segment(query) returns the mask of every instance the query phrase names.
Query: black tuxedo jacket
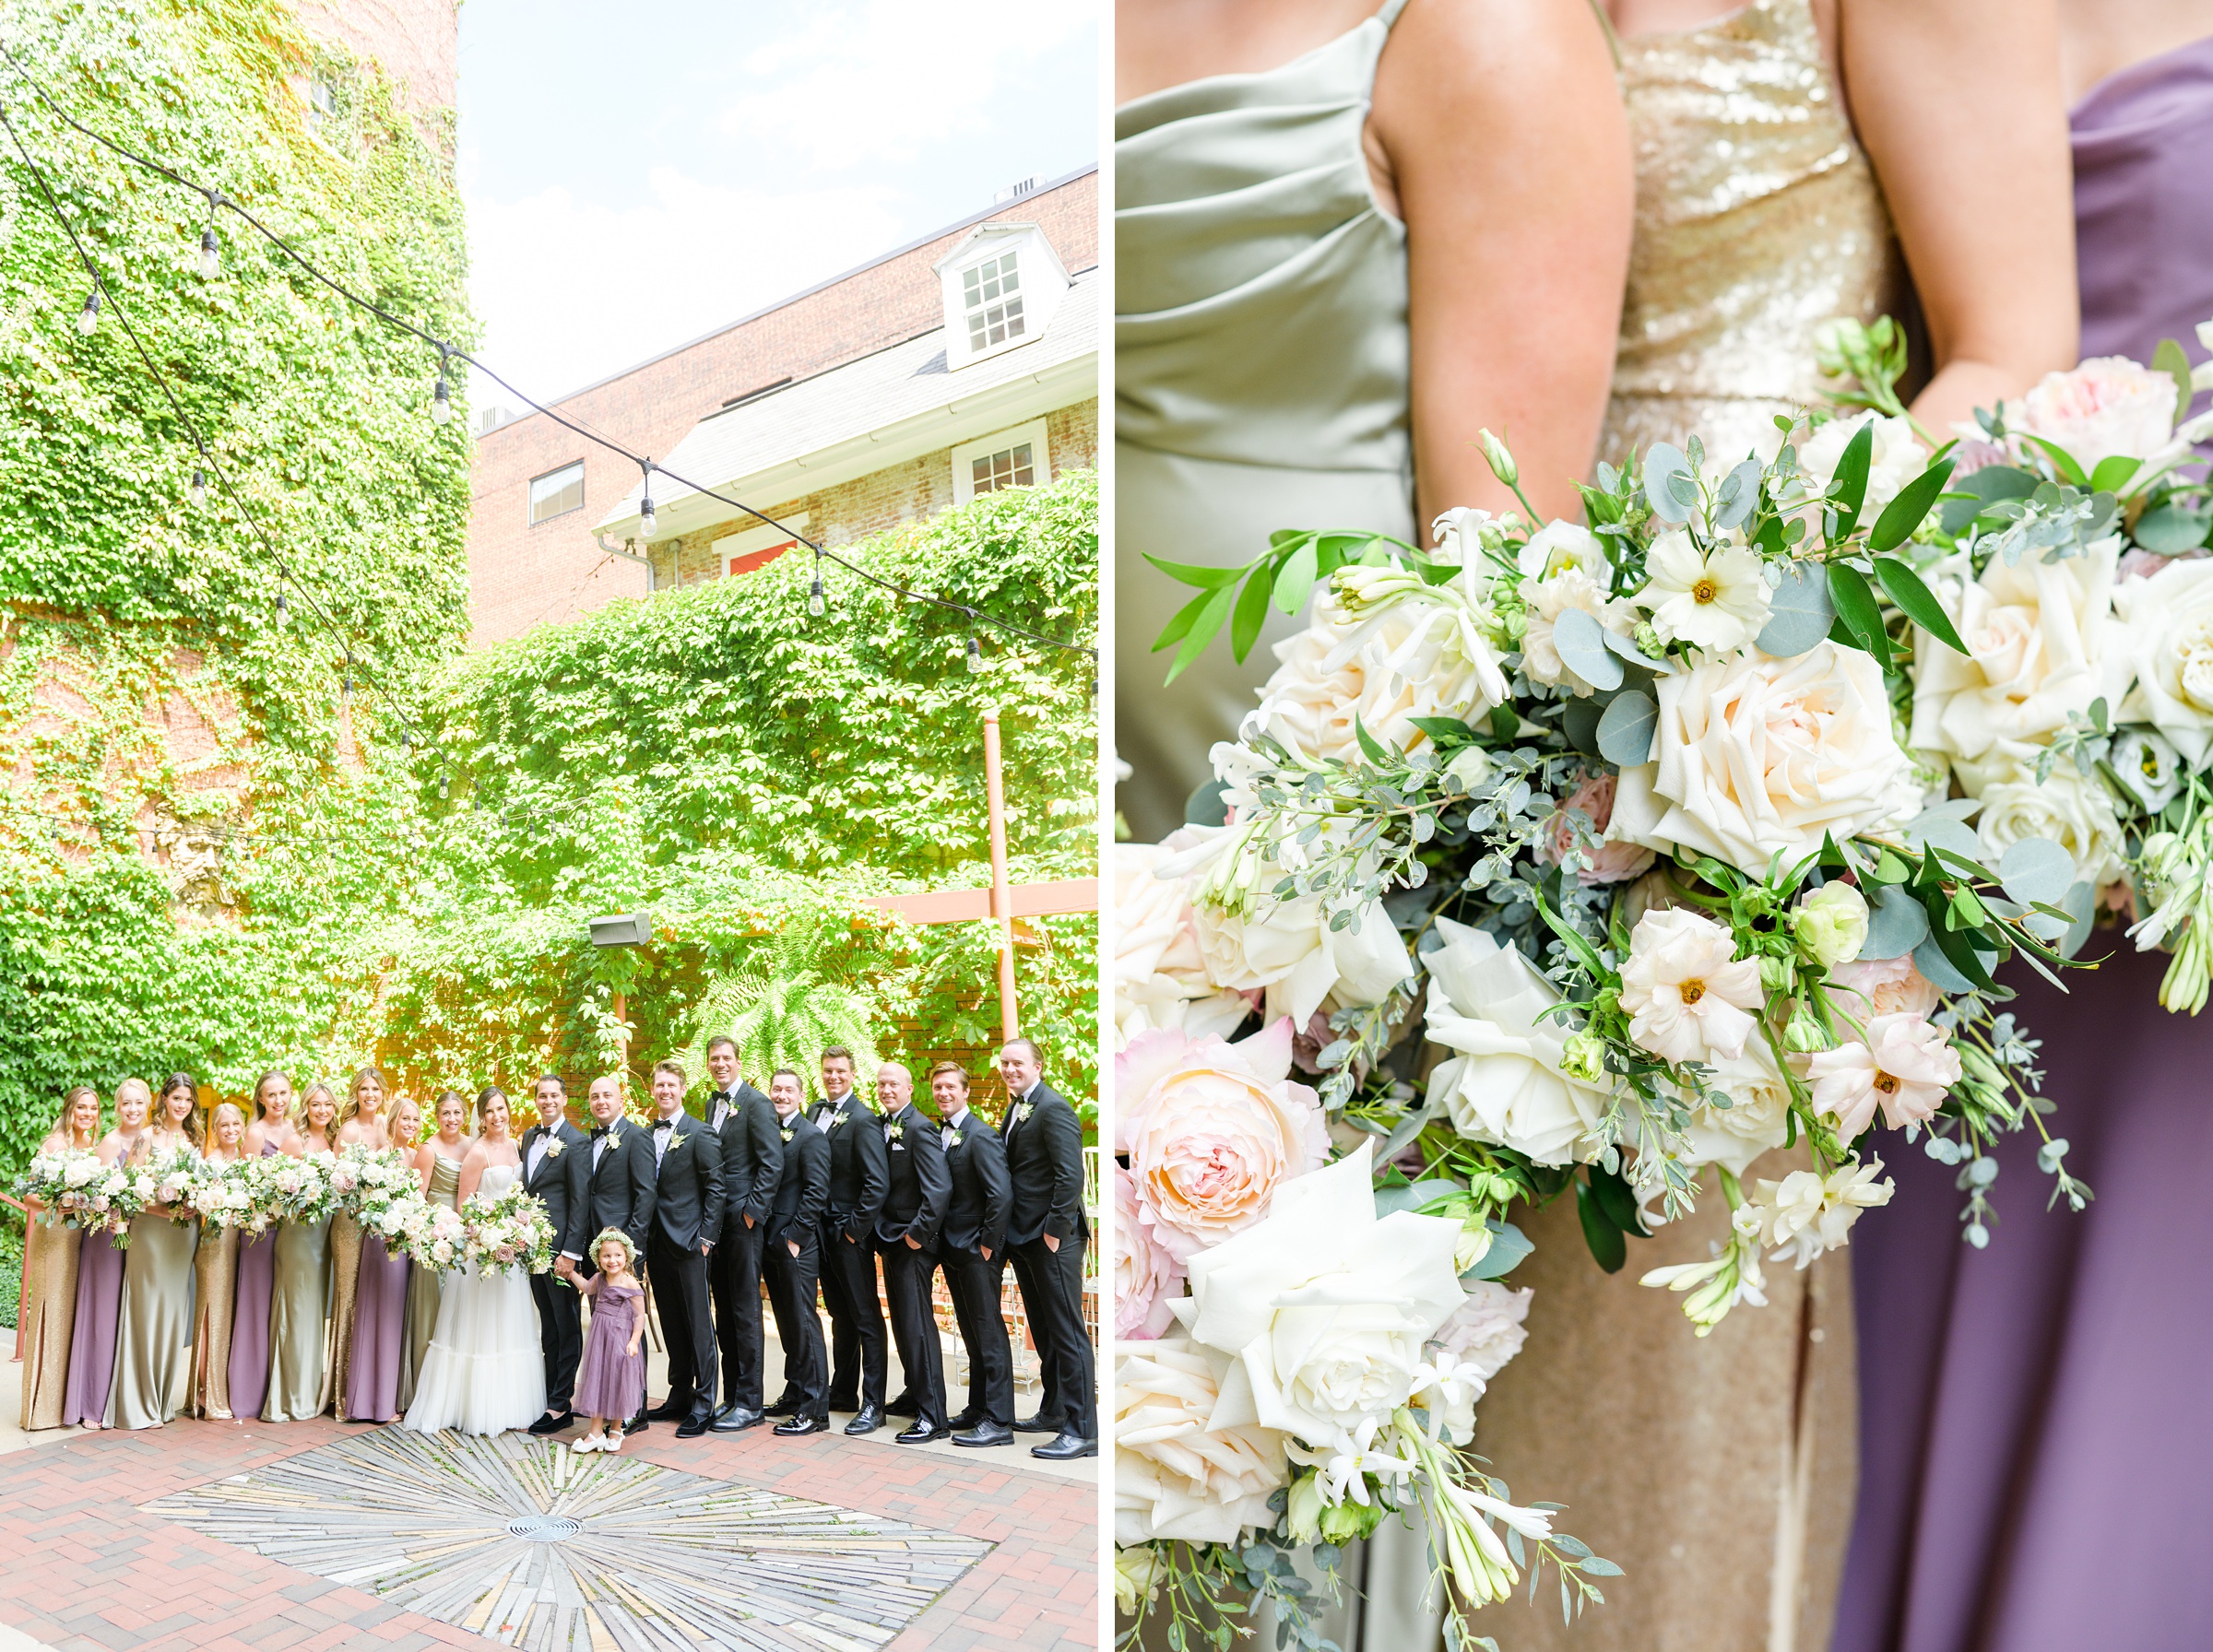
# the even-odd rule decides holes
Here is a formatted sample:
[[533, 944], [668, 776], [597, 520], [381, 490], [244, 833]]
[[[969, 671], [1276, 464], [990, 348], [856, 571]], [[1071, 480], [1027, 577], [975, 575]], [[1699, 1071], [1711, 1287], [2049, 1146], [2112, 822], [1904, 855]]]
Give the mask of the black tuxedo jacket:
[[527, 1191], [544, 1203], [554, 1231], [555, 1251], [580, 1258], [597, 1230], [584, 1231], [590, 1219], [590, 1139], [585, 1133], [564, 1120], [555, 1127], [535, 1177], [527, 1174], [531, 1153], [538, 1139], [548, 1134], [543, 1126], [534, 1125], [523, 1133], [519, 1146]]
[[1012, 1206], [1006, 1237], [1014, 1244], [1029, 1243], [1047, 1233], [1063, 1241], [1073, 1235], [1088, 1239], [1090, 1232], [1083, 1205], [1083, 1177], [1082, 1126], [1070, 1103], [1041, 1080], [1026, 1101], [1012, 1103], [1001, 1128], [1012, 1184]]
[[1003, 1251], [1011, 1205], [1011, 1184], [1004, 1144], [991, 1126], [971, 1108], [944, 1150], [952, 1186], [951, 1200], [941, 1233], [946, 1245], [966, 1250], [989, 1249], [998, 1259]]
[[911, 1235], [921, 1250], [933, 1255], [951, 1198], [952, 1186], [937, 1123], [910, 1103], [883, 1123], [879, 1131], [895, 1127], [897, 1134], [884, 1141], [889, 1184], [875, 1230], [878, 1240], [886, 1245], [901, 1244]]
[[[590, 1162], [595, 1143], [587, 1137], [586, 1154], [588, 1217], [585, 1243], [587, 1247], [598, 1233], [611, 1226], [627, 1232], [642, 1257], [654, 1219], [657, 1177], [652, 1144], [646, 1127], [626, 1115], [616, 1120], [596, 1169]], [[585, 1261], [596, 1269], [597, 1257], [586, 1254]]]
[[810, 1116], [828, 1139], [830, 1155], [827, 1220], [847, 1236], [864, 1242], [874, 1230], [888, 1187], [888, 1162], [880, 1120], [853, 1092], [841, 1103], [819, 1103]]
[[[719, 1135], [688, 1112], [677, 1113], [666, 1146], [660, 1152], [654, 1210], [655, 1228], [678, 1250], [697, 1251], [703, 1243], [710, 1244], [720, 1238], [722, 1215], [721, 1140]], [[651, 1165], [656, 1152], [651, 1125], [645, 1127], [647, 1164]]]
[[[765, 1221], [775, 1201], [784, 1153], [779, 1124], [773, 1103], [764, 1093], [740, 1080], [732, 1105], [719, 1127], [725, 1225], [737, 1225], [742, 1217], [751, 1216], [756, 1227]], [[712, 1120], [722, 1097], [716, 1092], [708, 1098], [707, 1117]]]
[[817, 1233], [828, 1198], [831, 1150], [828, 1139], [803, 1114], [795, 1114], [788, 1127], [792, 1139], [787, 1142], [781, 1141], [781, 1173], [773, 1198], [773, 1210], [767, 1223], [769, 1243], [780, 1244]]

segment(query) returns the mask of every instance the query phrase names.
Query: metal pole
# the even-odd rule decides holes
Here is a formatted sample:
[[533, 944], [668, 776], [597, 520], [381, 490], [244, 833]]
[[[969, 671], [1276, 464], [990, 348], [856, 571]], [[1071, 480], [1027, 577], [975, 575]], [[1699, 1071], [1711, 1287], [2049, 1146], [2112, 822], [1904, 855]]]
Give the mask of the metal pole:
[[999, 982], [1001, 1014], [1002, 1043], [1018, 1037], [1020, 1025], [1016, 992], [1011, 891], [1007, 866], [1006, 835], [998, 714], [995, 709], [983, 713], [983, 730], [992, 875], [992, 914], [999, 930]]

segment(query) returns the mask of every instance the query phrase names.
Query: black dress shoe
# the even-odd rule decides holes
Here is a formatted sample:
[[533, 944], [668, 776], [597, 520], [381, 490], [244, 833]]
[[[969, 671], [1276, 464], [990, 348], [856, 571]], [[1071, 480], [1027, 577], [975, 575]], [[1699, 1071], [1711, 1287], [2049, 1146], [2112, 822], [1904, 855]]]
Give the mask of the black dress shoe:
[[762, 1425], [766, 1420], [763, 1412], [736, 1406], [728, 1406], [715, 1415], [711, 1426], [715, 1432], [738, 1432]]
[[795, 1415], [777, 1424], [773, 1432], [777, 1435], [797, 1436], [828, 1432], [828, 1424], [825, 1419], [809, 1415]]
[[625, 1428], [626, 1434], [641, 1434], [647, 1431], [649, 1425], [646, 1413], [642, 1409], [637, 1416], [630, 1420]]
[[954, 1432], [952, 1437], [956, 1446], [970, 1447], [994, 1447], [1012, 1446], [1016, 1439], [1011, 1429], [987, 1417], [968, 1429]]
[[882, 1409], [889, 1415], [912, 1417], [919, 1415], [919, 1403], [910, 1392], [903, 1392], [884, 1404]]
[[687, 1414], [676, 1427], [676, 1438], [688, 1439], [699, 1437], [708, 1432], [711, 1425], [709, 1414], [702, 1410]]
[[690, 1412], [690, 1405], [678, 1402], [672, 1398], [645, 1411], [644, 1416], [652, 1421], [675, 1422], [683, 1420]]
[[957, 1432], [973, 1428], [985, 1420], [983, 1415], [970, 1407], [947, 1419], [948, 1426]]
[[561, 1433], [574, 1422], [574, 1412], [567, 1410], [553, 1414], [542, 1415], [529, 1425], [527, 1431], [531, 1435], [544, 1436]]
[[799, 1402], [786, 1395], [762, 1407], [763, 1414], [769, 1417], [787, 1417], [797, 1414], [799, 1409]]
[[1062, 1432], [1059, 1419], [1047, 1419], [1041, 1412], [1028, 1417], [1016, 1419], [1012, 1425], [1013, 1432], [1058, 1434]]
[[1048, 1444], [1032, 1447], [1033, 1457], [1049, 1460], [1069, 1460], [1095, 1457], [1097, 1453], [1097, 1441], [1073, 1433], [1064, 1432]]
[[873, 1407], [863, 1407], [846, 1426], [844, 1432], [849, 1435], [862, 1435], [878, 1431], [884, 1425], [884, 1419], [881, 1410]]
[[950, 1437], [952, 1430], [941, 1422], [933, 1426], [923, 1421], [917, 1421], [915, 1425], [894, 1436], [896, 1443], [909, 1445], [928, 1443]]

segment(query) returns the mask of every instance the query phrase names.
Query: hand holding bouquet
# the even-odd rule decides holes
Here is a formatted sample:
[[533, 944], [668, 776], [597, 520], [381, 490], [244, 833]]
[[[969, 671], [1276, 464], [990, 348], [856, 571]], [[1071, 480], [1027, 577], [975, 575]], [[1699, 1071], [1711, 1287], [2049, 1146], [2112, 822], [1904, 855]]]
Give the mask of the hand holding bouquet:
[[92, 1150], [70, 1148], [36, 1154], [12, 1185], [18, 1197], [43, 1207], [43, 1220], [68, 1228], [101, 1227], [108, 1205], [95, 1201], [111, 1198], [123, 1187], [120, 1176], [114, 1176], [113, 1191], [109, 1190], [112, 1171]]
[[460, 1208], [467, 1233], [467, 1257], [486, 1273], [517, 1270], [531, 1274], [551, 1270], [555, 1233], [544, 1203], [518, 1184], [495, 1196], [474, 1195]]
[[341, 1149], [332, 1170], [333, 1186], [343, 1205], [365, 1227], [385, 1233], [381, 1219], [392, 1201], [420, 1194], [420, 1181], [405, 1151], [395, 1148], [375, 1149], [364, 1143], [350, 1143]]

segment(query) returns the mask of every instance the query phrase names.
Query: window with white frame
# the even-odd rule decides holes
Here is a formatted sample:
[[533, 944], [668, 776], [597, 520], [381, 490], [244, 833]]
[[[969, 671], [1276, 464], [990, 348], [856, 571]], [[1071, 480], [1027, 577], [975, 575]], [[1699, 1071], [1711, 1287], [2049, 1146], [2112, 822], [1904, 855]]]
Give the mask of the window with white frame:
[[964, 302], [971, 354], [978, 353], [1024, 336], [1025, 325], [1017, 254], [1012, 249], [962, 271]]
[[584, 504], [584, 463], [579, 460], [533, 479], [529, 484], [528, 502], [528, 522], [532, 525], [582, 508]]
[[962, 505], [980, 496], [1008, 488], [1031, 486], [1051, 479], [1046, 420], [1038, 419], [956, 446], [952, 452], [955, 502]]

